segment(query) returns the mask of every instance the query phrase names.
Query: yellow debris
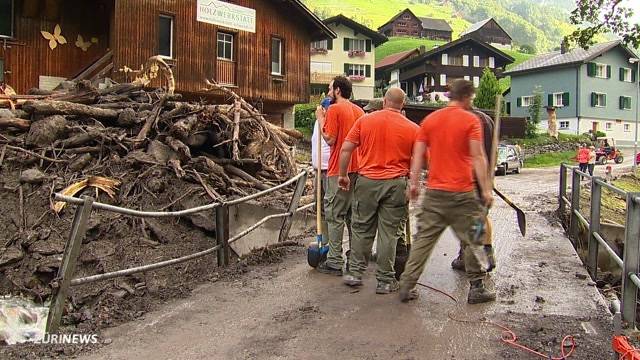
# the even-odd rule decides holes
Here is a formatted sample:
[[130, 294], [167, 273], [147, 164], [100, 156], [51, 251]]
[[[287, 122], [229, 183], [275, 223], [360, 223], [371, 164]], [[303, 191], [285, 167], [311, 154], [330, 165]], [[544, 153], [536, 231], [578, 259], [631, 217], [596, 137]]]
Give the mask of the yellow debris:
[[[115, 191], [121, 183], [120, 181], [108, 178], [96, 176], [90, 176], [90, 177], [72, 184], [63, 190], [60, 194], [67, 196], [74, 196], [87, 187], [93, 187], [102, 190], [112, 198], [115, 196]], [[57, 214], [63, 209], [67, 202], [56, 202], [53, 207], [53, 209]]]

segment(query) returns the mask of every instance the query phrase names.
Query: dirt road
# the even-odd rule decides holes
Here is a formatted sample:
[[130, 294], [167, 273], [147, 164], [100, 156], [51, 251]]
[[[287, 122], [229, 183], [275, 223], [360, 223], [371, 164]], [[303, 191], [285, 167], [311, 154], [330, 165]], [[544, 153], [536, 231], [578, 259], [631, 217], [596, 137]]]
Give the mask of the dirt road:
[[559, 226], [548, 221], [549, 215], [556, 206], [557, 169], [524, 169], [522, 174], [499, 177], [497, 186], [526, 209], [529, 227], [526, 239], [519, 235], [513, 212], [499, 199], [491, 214], [494, 221], [498, 267], [493, 277], [499, 298], [495, 304], [469, 306], [464, 302], [468, 286], [464, 275], [453, 271], [449, 266], [457, 251], [456, 241], [450, 232], [444, 233], [420, 281], [445, 291], [462, 300], [459, 305], [442, 295], [423, 288], [417, 303], [401, 304], [395, 295], [374, 295], [375, 281], [371, 273], [359, 292], [341, 284], [340, 278], [319, 274], [307, 267], [302, 247], [279, 263], [254, 268], [239, 281], [207, 284], [201, 287], [188, 299], [168, 304], [160, 311], [146, 314], [142, 320], [107, 330], [101, 336], [112, 340], [111, 344], [83, 358], [90, 359], [424, 359], [536, 359], [500, 341], [502, 330], [484, 324], [459, 322], [451, 319], [448, 314], [461, 319], [487, 319], [510, 327], [519, 337], [520, 342], [545, 354], [560, 356], [560, 342], [565, 335], [574, 335], [577, 345], [575, 359], [610, 359], [611, 321], [598, 292]]

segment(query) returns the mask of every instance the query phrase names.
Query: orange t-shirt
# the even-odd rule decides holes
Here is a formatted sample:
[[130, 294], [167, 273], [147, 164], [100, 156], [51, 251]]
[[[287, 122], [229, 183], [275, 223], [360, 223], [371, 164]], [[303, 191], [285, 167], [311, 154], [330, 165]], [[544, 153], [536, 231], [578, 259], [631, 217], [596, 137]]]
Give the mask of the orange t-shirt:
[[582, 148], [578, 150], [577, 161], [580, 163], [588, 163], [588, 162], [590, 155], [590, 150], [586, 148]]
[[[325, 123], [323, 127], [323, 132], [329, 136], [336, 139], [335, 143], [331, 146], [327, 176], [335, 176], [339, 175], [339, 159], [341, 148], [345, 138], [358, 118], [359, 118], [365, 113], [360, 107], [346, 100], [345, 102], [337, 103], [330, 106], [327, 111]], [[357, 152], [353, 152], [348, 172], [351, 173], [358, 171]]]
[[358, 145], [358, 156], [359, 174], [368, 178], [378, 180], [395, 178], [408, 175], [409, 171], [413, 144], [416, 138], [419, 127], [398, 112], [391, 110], [381, 110], [363, 116], [357, 120], [345, 140]]
[[429, 171], [426, 186], [430, 189], [454, 192], [468, 192], [474, 189], [473, 167], [469, 144], [470, 139], [483, 142], [481, 123], [478, 118], [472, 113], [457, 106], [449, 106], [433, 113], [426, 117], [421, 124], [417, 140], [426, 143], [429, 153]]

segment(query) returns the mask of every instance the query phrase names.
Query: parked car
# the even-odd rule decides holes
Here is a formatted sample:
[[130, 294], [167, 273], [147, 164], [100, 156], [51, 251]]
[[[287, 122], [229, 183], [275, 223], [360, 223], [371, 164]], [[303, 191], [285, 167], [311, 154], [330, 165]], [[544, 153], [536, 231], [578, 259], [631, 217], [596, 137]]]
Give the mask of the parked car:
[[605, 138], [601, 137], [597, 138], [598, 146], [596, 150], [596, 161], [598, 164], [605, 165], [608, 160], [612, 160], [617, 164], [622, 163], [624, 159], [622, 154], [615, 144], [615, 139], [611, 138]]
[[516, 147], [512, 145], [499, 145], [498, 150], [496, 166], [495, 170], [497, 175], [506, 175], [508, 172], [512, 172], [518, 174], [523, 165], [523, 160], [521, 154], [519, 154]]

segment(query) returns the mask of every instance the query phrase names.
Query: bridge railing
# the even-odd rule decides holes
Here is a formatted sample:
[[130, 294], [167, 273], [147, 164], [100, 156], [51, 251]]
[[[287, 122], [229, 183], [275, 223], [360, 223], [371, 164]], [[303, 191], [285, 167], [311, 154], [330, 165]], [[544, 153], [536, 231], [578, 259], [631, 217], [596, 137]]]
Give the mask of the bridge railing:
[[[568, 206], [569, 214], [569, 235], [577, 244], [580, 234], [580, 223], [588, 230], [588, 253], [586, 259], [586, 264], [591, 278], [595, 281], [597, 276], [599, 247], [601, 246], [622, 271], [621, 304], [617, 310], [621, 312], [621, 320], [629, 326], [635, 328], [636, 322], [637, 294], [640, 287], [640, 236], [640, 192], [627, 192], [606, 182], [603, 178], [592, 176], [580, 171], [577, 167], [561, 164], [560, 169], [559, 194], [558, 198], [560, 214], [565, 214]], [[626, 216], [623, 254], [622, 258], [610, 247], [601, 231], [601, 214], [603, 189], [610, 191], [613, 195], [624, 199], [626, 203]], [[590, 181], [591, 191], [589, 203], [590, 214], [581, 213], [581, 190], [582, 178]], [[567, 191], [569, 178], [571, 182], [570, 192]], [[572, 177], [567, 176], [569, 170]]]
[[[285, 241], [289, 234], [295, 213], [311, 208], [314, 204], [298, 207], [308, 176], [308, 171], [304, 170], [284, 183], [248, 196], [230, 201], [218, 202], [178, 211], [142, 211], [96, 202], [93, 198], [84, 196], [80, 198], [65, 196], [55, 193], [55, 199], [76, 206], [75, 213], [70, 232], [63, 254], [62, 263], [52, 284], [53, 290], [46, 327], [46, 333], [54, 333], [59, 327], [65, 303], [70, 286], [76, 286], [98, 281], [115, 278], [158, 269], [196, 259], [216, 252], [218, 266], [229, 266], [230, 250], [229, 245], [245, 236], [271, 219], [283, 218], [277, 242]], [[73, 278], [76, 264], [91, 213], [93, 209], [112, 212], [134, 217], [147, 218], [158, 218], [177, 217], [215, 209], [216, 237], [216, 245], [202, 251], [181, 257], [150, 264], [79, 278]], [[287, 212], [269, 215], [232, 237], [229, 237], [229, 208], [263, 196], [291, 185], [296, 184]]]

